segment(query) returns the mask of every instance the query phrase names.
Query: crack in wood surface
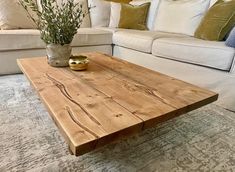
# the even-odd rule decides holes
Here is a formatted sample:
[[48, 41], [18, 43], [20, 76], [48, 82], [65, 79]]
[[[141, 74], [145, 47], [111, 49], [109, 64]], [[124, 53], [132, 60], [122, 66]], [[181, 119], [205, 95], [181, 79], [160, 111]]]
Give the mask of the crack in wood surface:
[[[97, 91], [105, 96], [110, 99], [118, 105], [126, 110], [132, 114], [143, 122], [144, 122], [144, 120], [136, 114], [132, 113], [129, 109], [124, 106], [116, 101], [112, 96], [108, 96], [107, 94], [102, 91], [98, 89], [91, 85], [94, 85], [91, 83], [89, 83], [89, 86], [93, 89]], [[87, 83], [89, 81], [85, 81], [87, 80], [82, 78], [82, 77], [80, 78], [83, 82]], [[72, 71], [68, 71], [70, 72], [74, 75], [75, 75]]]
[[75, 123], [84, 130], [89, 133], [96, 138], [99, 138], [99, 136], [89, 129], [80, 123], [76, 118], [74, 114], [70, 108], [71, 107], [67, 106], [65, 108], [68, 113], [70, 117], [73, 121]]
[[[173, 108], [173, 109], [177, 109], [179, 107], [176, 107], [169, 103], [164, 100], [166, 99], [164, 99], [158, 95], [154, 93], [155, 92], [153, 91], [158, 92], [157, 90], [147, 86], [132, 78], [128, 77], [128, 76], [123, 74], [123, 73], [118, 72], [111, 68], [109, 68], [101, 64], [96, 62], [96, 61], [89, 59], [91, 61], [97, 65], [104, 69], [108, 69], [118, 74], [120, 74], [115, 76], [118, 78], [118, 76], [121, 76], [125, 78], [129, 78], [130, 79], [136, 83], [138, 83], [135, 85], [138, 89], [138, 87], [143, 89], [145, 90], [145, 94], [146, 92], [147, 94], [156, 98], [163, 103]], [[138, 84], [138, 86], [136, 85]]]
[[80, 107], [91, 120], [98, 125], [101, 125], [98, 120], [93, 117], [83, 106], [73, 99], [69, 93], [68, 92], [66, 88], [63, 83], [60, 82], [51, 76], [47, 73], [46, 74], [47, 78], [52, 81], [57, 88], [59, 88], [59, 89], [64, 96], [73, 103]]
[[[106, 97], [112, 100], [113, 101], [126, 110], [132, 114], [143, 122], [144, 122], [144, 120], [136, 114], [131, 111], [127, 108], [118, 102], [116, 101], [115, 100], [112, 96], [108, 96], [110, 97]], [[104, 94], [106, 93], [101, 92]]]
[[155, 92], [159, 92], [155, 89], [152, 89], [147, 87], [143, 85], [137, 85], [136, 83], [135, 87], [139, 89], [140, 89], [140, 92], [142, 90], [147, 94], [157, 98], [159, 100], [169, 106], [173, 108], [173, 109], [177, 109], [177, 107], [171, 104], [169, 103], [171, 102], [168, 102], [163, 98], [155, 93]]

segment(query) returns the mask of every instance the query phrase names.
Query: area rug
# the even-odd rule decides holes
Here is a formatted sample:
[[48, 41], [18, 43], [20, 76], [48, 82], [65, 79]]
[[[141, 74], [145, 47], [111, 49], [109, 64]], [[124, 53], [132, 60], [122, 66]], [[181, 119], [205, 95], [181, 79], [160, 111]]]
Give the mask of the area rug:
[[70, 154], [67, 148], [67, 145], [54, 124], [42, 103], [23, 75], [12, 75], [0, 77], [0, 172], [18, 171], [61, 172], [73, 171], [80, 172], [132, 172], [137, 171], [142, 172], [147, 172], [202, 171], [235, 171], [235, 114], [213, 104], [204, 107], [163, 123], [136, 135], [108, 145], [86, 154], [82, 156], [76, 157]]

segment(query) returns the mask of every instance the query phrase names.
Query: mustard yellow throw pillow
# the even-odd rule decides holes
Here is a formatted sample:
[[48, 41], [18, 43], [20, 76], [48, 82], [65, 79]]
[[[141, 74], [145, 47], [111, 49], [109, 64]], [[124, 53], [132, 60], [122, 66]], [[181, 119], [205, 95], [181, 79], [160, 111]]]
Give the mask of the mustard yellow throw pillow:
[[195, 32], [195, 37], [201, 39], [215, 41], [222, 41], [225, 37], [231, 30], [235, 24], [235, 0], [218, 0], [208, 11], [201, 22], [199, 26]]
[[120, 28], [131, 29], [143, 30], [147, 30], [147, 28], [146, 24], [148, 12], [150, 5], [150, 3], [145, 3], [139, 6], [135, 6], [128, 4], [121, 4], [121, 10], [120, 19], [118, 27]]

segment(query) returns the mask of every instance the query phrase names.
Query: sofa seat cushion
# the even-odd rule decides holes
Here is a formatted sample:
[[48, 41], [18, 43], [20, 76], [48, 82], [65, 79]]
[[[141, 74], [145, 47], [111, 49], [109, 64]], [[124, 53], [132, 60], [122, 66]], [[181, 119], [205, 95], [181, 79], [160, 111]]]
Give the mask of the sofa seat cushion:
[[116, 45], [127, 48], [136, 50], [141, 52], [150, 53], [151, 53], [152, 49], [152, 45], [154, 40], [159, 38], [176, 37], [181, 37], [185, 35], [183, 35], [170, 33], [153, 31], [149, 31], [131, 30], [126, 29], [124, 30], [119, 30], [113, 33], [113, 43]]
[[154, 41], [152, 49], [152, 53], [156, 56], [158, 56], [171, 59], [198, 65], [210, 67], [218, 69], [227, 71], [231, 68], [232, 62], [234, 57], [235, 49], [226, 46], [224, 42], [208, 41], [198, 39], [191, 37], [186, 37], [182, 38], [166, 38], [158, 39]]
[[[0, 51], [18, 50], [31, 49], [40, 49], [45, 47], [45, 46], [44, 42], [40, 39], [40, 33], [38, 30], [30, 29], [21, 29], [19, 30], [0, 30]], [[75, 47], [80, 46], [87, 46], [104, 45], [108, 45], [112, 44], [112, 32], [99, 29], [85, 28], [80, 28], [75, 36], [73, 41], [71, 45]]]
[[112, 39], [113, 33], [111, 31], [99, 29], [89, 28], [81, 28], [77, 31], [79, 32], [76, 34], [72, 43], [72, 46], [83, 46], [106, 45], [111, 45], [112, 43]]
[[21, 29], [17, 30], [0, 30], [0, 51], [14, 50], [29, 49], [36, 49], [40, 48], [45, 47], [45, 46], [44, 42], [40, 39], [40, 33], [38, 30], [32, 29]]
[[[117, 28], [105, 27], [96, 27], [94, 28], [99, 29], [107, 31], [114, 33], [120, 30], [121, 30], [121, 28]], [[122, 30], [124, 30], [123, 28]]]

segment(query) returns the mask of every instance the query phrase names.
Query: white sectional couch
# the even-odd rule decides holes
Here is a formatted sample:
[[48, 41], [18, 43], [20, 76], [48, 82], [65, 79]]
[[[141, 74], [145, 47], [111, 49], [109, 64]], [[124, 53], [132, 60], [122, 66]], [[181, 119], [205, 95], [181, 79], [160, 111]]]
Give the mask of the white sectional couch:
[[[46, 55], [44, 42], [40, 38], [40, 33], [38, 30], [28, 29], [22, 29], [18, 30], [0, 30], [0, 75], [9, 74], [19, 73], [20, 71], [16, 63], [17, 58], [29, 57], [44, 56]], [[73, 51], [75, 53], [83, 52], [98, 51], [109, 54], [112, 54], [112, 34], [111, 32], [99, 29], [87, 28], [80, 28], [72, 43]]]
[[[202, 87], [207, 88], [219, 93], [219, 99], [216, 103], [228, 109], [235, 111], [235, 91], [233, 88], [235, 84], [235, 76], [234, 67], [235, 49], [226, 46], [224, 42], [208, 41], [197, 39], [188, 35], [150, 30], [152, 31], [145, 31], [122, 29], [103, 27], [98, 27], [94, 28], [85, 28], [79, 29], [78, 34], [76, 35], [72, 44], [74, 53], [96, 51], [112, 55], [131, 62], [191, 83]], [[8, 74], [19, 73], [20, 71], [16, 63], [16, 58], [41, 56], [45, 55], [44, 43], [40, 40], [40, 36], [38, 30], [0, 30], [0, 75]]]

